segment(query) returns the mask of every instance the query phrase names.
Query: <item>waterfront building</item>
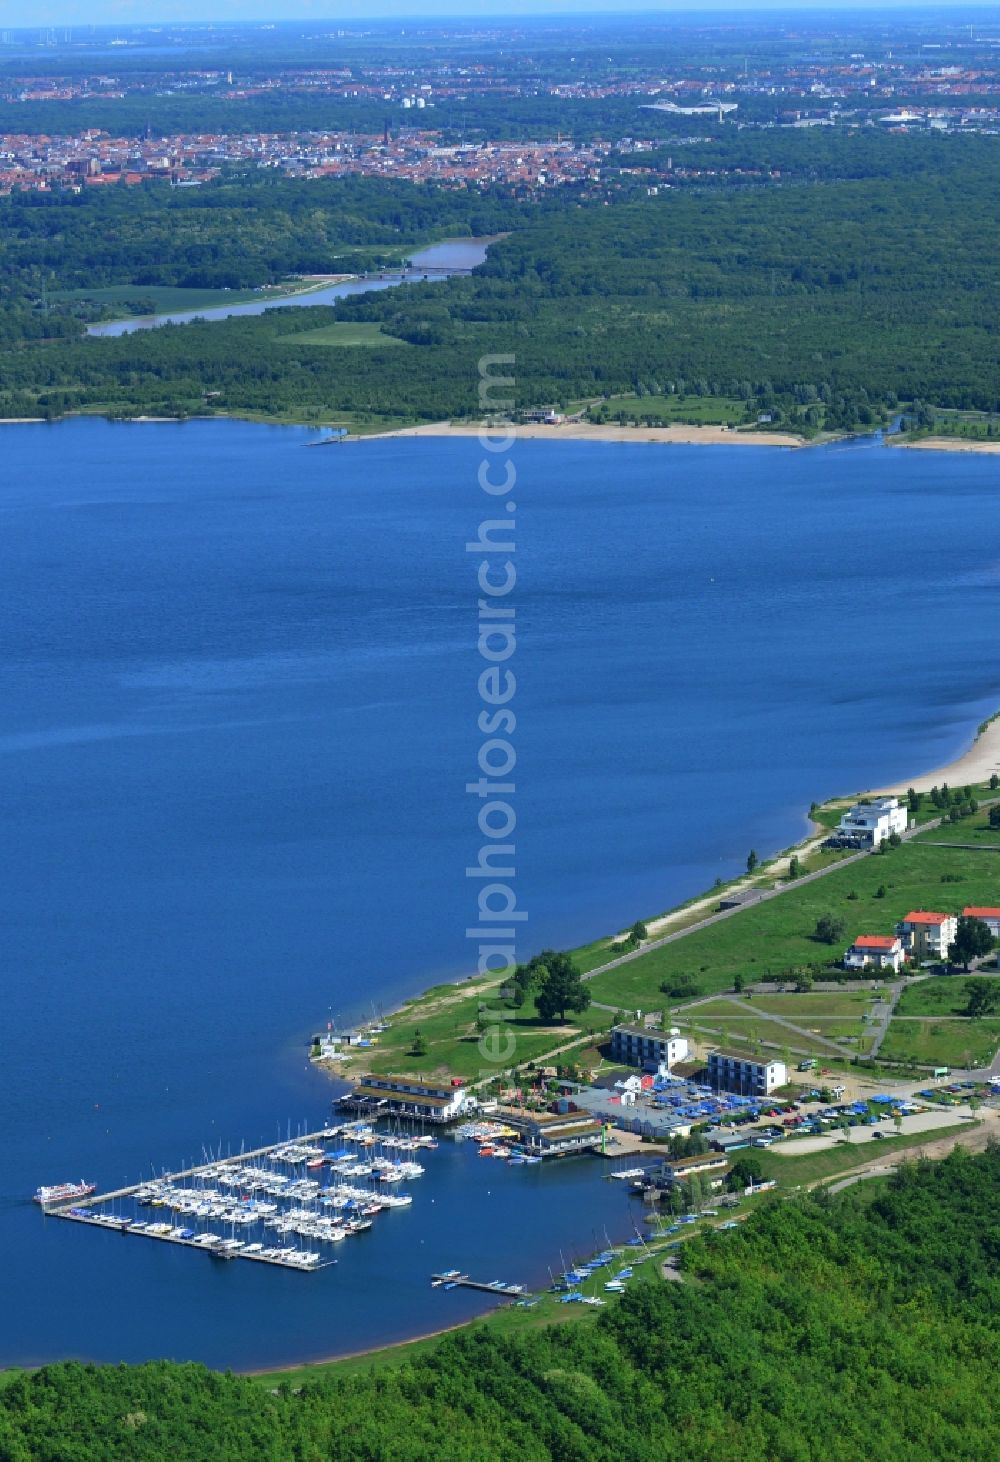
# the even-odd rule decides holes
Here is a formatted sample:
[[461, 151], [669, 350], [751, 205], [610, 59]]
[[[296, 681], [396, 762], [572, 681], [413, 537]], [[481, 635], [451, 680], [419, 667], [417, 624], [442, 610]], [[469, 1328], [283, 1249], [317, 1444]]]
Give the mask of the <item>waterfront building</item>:
[[908, 822], [908, 812], [906, 806], [901, 806], [897, 797], [883, 797], [877, 799], [860, 801], [842, 815], [833, 840], [842, 844], [863, 847], [876, 847], [894, 834], [900, 835], [907, 830]]
[[661, 1065], [669, 1068], [679, 1061], [686, 1060], [688, 1053], [688, 1043], [675, 1026], [666, 1031], [635, 1025], [621, 1025], [613, 1028], [611, 1034], [611, 1053], [613, 1059], [628, 1065], [643, 1067], [649, 1066], [656, 1071]]
[[879, 969], [890, 969], [897, 974], [905, 962], [906, 956], [902, 939], [898, 936], [859, 935], [844, 955], [843, 964], [846, 969], [863, 969], [869, 966], [873, 966]]
[[897, 926], [897, 932], [909, 957], [917, 960], [926, 959], [946, 960], [949, 946], [957, 935], [957, 920], [955, 916], [931, 911], [911, 911]]
[[663, 1165], [663, 1171], [671, 1182], [683, 1181], [695, 1175], [703, 1178], [712, 1187], [720, 1186], [729, 1165], [724, 1155], [717, 1151], [711, 1151], [705, 1153], [667, 1160]]
[[717, 1090], [723, 1090], [750, 1096], [766, 1096], [786, 1083], [787, 1071], [783, 1061], [767, 1058], [756, 1058], [723, 1050], [717, 1050], [710, 1053], [708, 1059], [708, 1071], [709, 1083]]
[[466, 1087], [423, 1083], [411, 1079], [369, 1076], [342, 1100], [344, 1104], [374, 1115], [391, 1115], [444, 1123], [456, 1120], [475, 1110], [478, 1105], [475, 1097]]
[[505, 1119], [521, 1133], [521, 1144], [530, 1154], [545, 1157], [562, 1156], [578, 1152], [599, 1150], [603, 1139], [604, 1125], [586, 1110], [562, 1113], [520, 1113], [516, 1115], [505, 1115]]

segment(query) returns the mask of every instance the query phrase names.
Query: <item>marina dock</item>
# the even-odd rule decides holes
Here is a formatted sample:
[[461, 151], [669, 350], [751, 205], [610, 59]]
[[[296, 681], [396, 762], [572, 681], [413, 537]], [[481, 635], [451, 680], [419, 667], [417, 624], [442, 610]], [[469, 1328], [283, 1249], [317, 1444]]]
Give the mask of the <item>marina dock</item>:
[[[388, 1192], [383, 1186], [422, 1174], [422, 1166], [371, 1152], [373, 1148], [405, 1145], [361, 1122], [351, 1122], [233, 1154], [208, 1158], [205, 1162], [107, 1192], [84, 1195], [44, 1207], [45, 1216], [127, 1235], [144, 1237], [205, 1253], [222, 1260], [242, 1259], [308, 1272], [330, 1267], [337, 1262], [327, 1247], [370, 1228], [374, 1216], [388, 1208], [409, 1206], [410, 1196]], [[277, 1230], [278, 1240], [248, 1241], [253, 1228]], [[315, 1241], [316, 1247], [301, 1248], [285, 1241], [292, 1233]], [[335, 1137], [349, 1145], [332, 1153], [322, 1145]], [[142, 1206], [161, 1211], [150, 1221], [139, 1215]], [[316, 1174], [322, 1169], [335, 1181], [323, 1187]], [[162, 1216], [172, 1209], [170, 1222]]]

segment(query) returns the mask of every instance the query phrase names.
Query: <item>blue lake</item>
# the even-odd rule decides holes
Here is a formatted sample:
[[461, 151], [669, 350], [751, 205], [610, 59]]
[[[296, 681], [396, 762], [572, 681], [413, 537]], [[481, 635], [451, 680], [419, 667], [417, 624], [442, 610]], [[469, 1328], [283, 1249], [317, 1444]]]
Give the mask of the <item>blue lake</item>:
[[[3, 1003], [0, 1364], [75, 1355], [110, 1360], [166, 1355], [243, 1368], [349, 1351], [455, 1322], [482, 1304], [429, 1289], [431, 1270], [460, 1264], [485, 1277], [536, 1283], [561, 1261], [631, 1231], [629, 1200], [593, 1160], [511, 1171], [444, 1142], [413, 1189], [414, 1204], [339, 1247], [337, 1266], [313, 1276], [266, 1271], [44, 1219], [27, 1200], [38, 1184], [87, 1176], [107, 1188], [220, 1143], [256, 1142], [326, 1118], [331, 1085], [305, 1062], [308, 1034], [469, 970], [476, 887], [464, 875], [480, 844], [471, 782], [479, 749], [476, 561], [464, 548], [492, 507], [475, 482], [481, 452], [475, 440], [391, 439], [312, 449], [317, 433], [228, 422], [130, 425], [83, 420], [2, 427], [0, 814]], [[802, 833], [809, 801], [940, 766], [1000, 704], [998, 482], [996, 459], [887, 449], [873, 442], [803, 451], [532, 442], [517, 445], [517, 891], [528, 916], [518, 953], [575, 943], [661, 910]]]

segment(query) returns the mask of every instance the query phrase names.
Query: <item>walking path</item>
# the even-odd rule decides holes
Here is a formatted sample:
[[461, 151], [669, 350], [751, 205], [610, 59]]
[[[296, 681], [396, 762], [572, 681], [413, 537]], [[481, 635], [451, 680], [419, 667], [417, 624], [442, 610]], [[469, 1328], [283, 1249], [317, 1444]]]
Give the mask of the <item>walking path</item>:
[[842, 1045], [831, 1039], [814, 1034], [811, 1030], [806, 1030], [782, 1016], [762, 1010], [758, 1007], [749, 1008], [738, 996], [723, 993], [704, 997], [684, 1007], [686, 1020], [690, 1011], [701, 1004], [723, 1000], [735, 1007], [740, 1015], [752, 1016], [754, 1020], [762, 1020], [771, 1022], [790, 1031], [797, 1036], [806, 1037], [811, 1046], [822, 1046], [839, 1058], [852, 1054]]

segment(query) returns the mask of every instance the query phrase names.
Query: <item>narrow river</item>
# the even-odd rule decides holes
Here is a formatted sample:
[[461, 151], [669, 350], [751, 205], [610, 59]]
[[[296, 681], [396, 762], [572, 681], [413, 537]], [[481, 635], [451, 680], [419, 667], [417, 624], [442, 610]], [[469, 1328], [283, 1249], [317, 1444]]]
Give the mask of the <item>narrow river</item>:
[[87, 335], [94, 337], [114, 337], [167, 324], [183, 324], [198, 320], [221, 320], [232, 316], [255, 315], [278, 308], [328, 305], [351, 295], [390, 288], [404, 282], [446, 278], [455, 273], [467, 272], [484, 262], [489, 245], [496, 240], [491, 237], [448, 239], [409, 255], [407, 273], [399, 270], [280, 297], [264, 297], [215, 307], [129, 318], [88, 326]]

